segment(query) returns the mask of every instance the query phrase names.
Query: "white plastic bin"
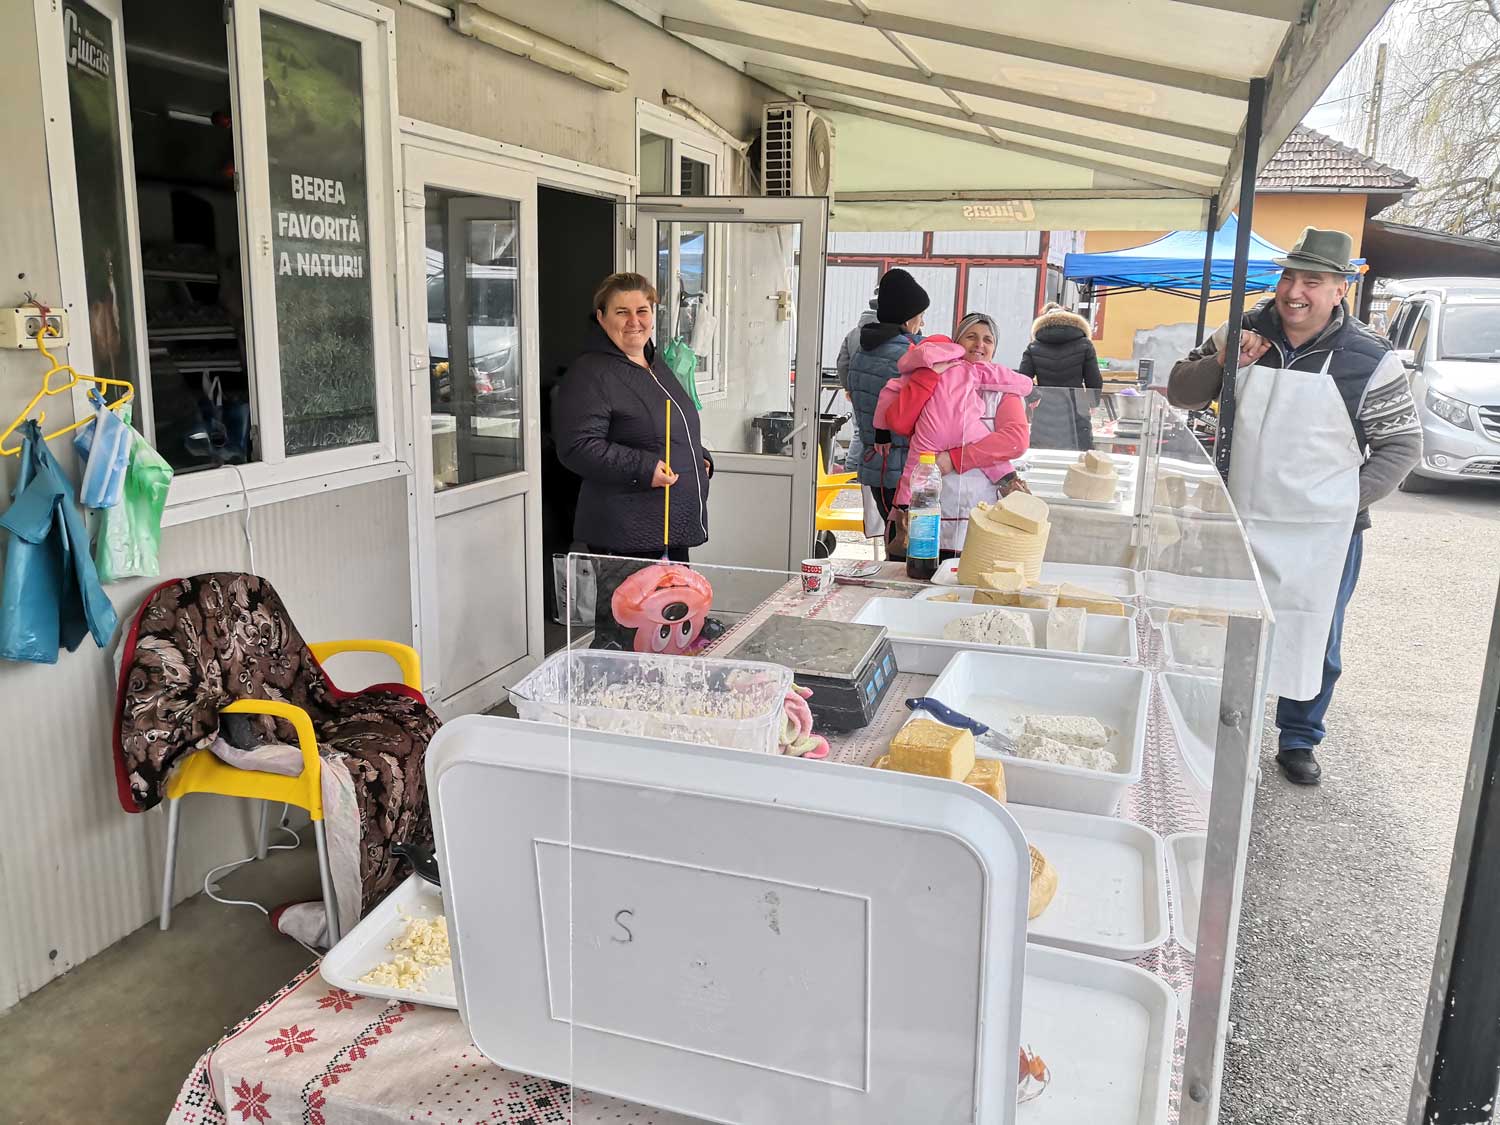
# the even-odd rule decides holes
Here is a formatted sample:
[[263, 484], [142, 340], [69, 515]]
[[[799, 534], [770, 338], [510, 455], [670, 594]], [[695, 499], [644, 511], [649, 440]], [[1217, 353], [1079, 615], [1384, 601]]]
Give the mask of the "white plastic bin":
[[794, 675], [790, 669], [770, 663], [602, 650], [571, 650], [554, 654], [510, 690], [519, 717], [545, 723], [763, 753], [776, 753], [785, 699]]
[[995, 753], [980, 742], [980, 755], [1000, 757], [1004, 762], [1009, 801], [1112, 816], [1126, 790], [1141, 779], [1151, 674], [1147, 670], [1036, 655], [967, 651], [954, 657], [926, 694], [952, 708], [1003, 733], [1017, 734], [1026, 714], [1087, 714], [1117, 731], [1106, 748], [1116, 753], [1121, 769], [1117, 773], [1033, 761]]

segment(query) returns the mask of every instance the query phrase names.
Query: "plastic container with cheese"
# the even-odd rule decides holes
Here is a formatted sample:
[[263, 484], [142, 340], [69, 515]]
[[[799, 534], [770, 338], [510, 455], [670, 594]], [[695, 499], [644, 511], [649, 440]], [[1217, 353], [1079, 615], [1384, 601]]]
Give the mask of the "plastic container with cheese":
[[763, 662], [647, 654], [609, 650], [568, 650], [553, 655], [511, 689], [511, 698], [521, 719], [601, 731], [765, 753], [777, 753], [784, 701], [794, 676], [790, 668]]

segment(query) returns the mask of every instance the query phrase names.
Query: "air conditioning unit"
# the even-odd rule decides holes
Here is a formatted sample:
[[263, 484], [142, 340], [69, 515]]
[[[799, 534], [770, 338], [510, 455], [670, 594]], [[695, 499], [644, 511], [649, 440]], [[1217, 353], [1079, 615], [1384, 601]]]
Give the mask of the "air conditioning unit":
[[764, 107], [761, 143], [761, 180], [765, 196], [832, 196], [832, 165], [835, 134], [830, 122], [801, 102], [775, 102]]

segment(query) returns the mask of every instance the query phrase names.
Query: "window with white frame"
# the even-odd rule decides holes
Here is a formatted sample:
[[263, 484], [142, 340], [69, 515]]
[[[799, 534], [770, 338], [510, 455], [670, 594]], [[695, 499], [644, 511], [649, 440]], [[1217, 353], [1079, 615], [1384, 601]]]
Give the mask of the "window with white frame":
[[[660, 299], [656, 337], [660, 346], [677, 337], [692, 348], [697, 358], [696, 386], [700, 396], [723, 392], [723, 364], [716, 306], [725, 290], [727, 249], [721, 228], [691, 223], [663, 223], [658, 226], [657, 262], [653, 272], [645, 262], [636, 266], [655, 281]], [[648, 103], [638, 102], [640, 194], [704, 196], [726, 193], [729, 160], [724, 144], [690, 120]]]
[[173, 504], [394, 461], [394, 319], [390, 274], [390, 64], [380, 15], [363, 15], [321, 0], [238, 0], [232, 5], [162, 5], [149, 0], [64, 0], [56, 12], [49, 0], [37, 0], [44, 74], [52, 74], [49, 97], [66, 98], [67, 115], [50, 114], [49, 153], [55, 176], [65, 294], [91, 328], [73, 354], [101, 373], [123, 372], [138, 388], [137, 425], [177, 470]]

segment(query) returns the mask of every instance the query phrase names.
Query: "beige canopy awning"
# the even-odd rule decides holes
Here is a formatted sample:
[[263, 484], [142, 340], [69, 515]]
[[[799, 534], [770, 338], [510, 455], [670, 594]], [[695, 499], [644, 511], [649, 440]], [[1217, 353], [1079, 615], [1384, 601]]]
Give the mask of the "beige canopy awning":
[[1268, 160], [1385, 12], [1391, 0], [1047, 0], [962, 4], [946, 0], [616, 0], [664, 29], [827, 116], [836, 127], [833, 228], [847, 230], [936, 229], [1202, 229], [1216, 196], [1221, 217], [1233, 210], [1252, 80], [1267, 79], [1260, 163]]

